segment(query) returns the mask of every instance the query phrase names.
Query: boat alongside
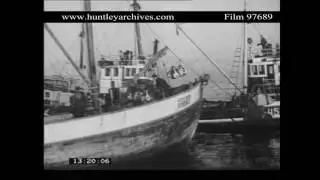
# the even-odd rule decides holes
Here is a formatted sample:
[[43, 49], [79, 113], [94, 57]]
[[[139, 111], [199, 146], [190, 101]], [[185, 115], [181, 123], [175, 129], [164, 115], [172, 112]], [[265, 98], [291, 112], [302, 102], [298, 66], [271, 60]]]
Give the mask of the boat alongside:
[[[276, 43], [276, 48], [272, 48], [272, 44], [267, 42], [267, 41], [261, 33], [260, 36], [260, 42], [255, 45], [254, 46], [252, 38], [247, 37], [246, 30], [247, 26], [245, 22], [244, 25], [243, 47], [237, 49], [235, 57], [237, 58], [234, 62], [232, 71], [230, 77], [226, 77], [229, 81], [235, 91], [229, 94], [233, 94], [229, 101], [222, 101], [218, 102], [210, 101], [204, 102], [200, 116], [201, 127], [199, 127], [199, 131], [206, 129], [218, 130], [231, 129], [242, 129], [239, 127], [259, 127], [264, 128], [273, 127], [277, 128], [280, 127], [280, 45]], [[235, 81], [241, 79], [240, 83], [235, 83]]]
[[[272, 58], [265, 56], [263, 57], [257, 57], [250, 60], [247, 67], [250, 69], [248, 76], [249, 89], [247, 94], [243, 94], [235, 97], [229, 102], [219, 102], [215, 103], [211, 102], [207, 104], [217, 104], [210, 107], [206, 106], [202, 107], [200, 118], [201, 119], [200, 123], [206, 127], [205, 128], [199, 127], [199, 131], [210, 128], [214, 131], [217, 129], [224, 131], [228, 130], [243, 129], [242, 127], [247, 127], [245, 129], [252, 127], [257, 128], [280, 128], [280, 81], [275, 80], [280, 78], [280, 71], [278, 71], [280, 64], [280, 58], [274, 57]], [[228, 126], [233, 126], [230, 128], [226, 127]], [[238, 118], [238, 121], [233, 120]]]

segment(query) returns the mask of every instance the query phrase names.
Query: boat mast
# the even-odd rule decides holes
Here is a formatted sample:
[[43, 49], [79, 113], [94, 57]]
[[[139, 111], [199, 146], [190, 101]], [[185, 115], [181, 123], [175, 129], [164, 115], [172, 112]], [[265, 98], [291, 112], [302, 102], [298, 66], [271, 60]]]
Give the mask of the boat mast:
[[[92, 23], [84, 23], [84, 27], [85, 31], [87, 48], [88, 52], [88, 63], [89, 67], [88, 69], [89, 77], [91, 81], [90, 87], [93, 97], [94, 101], [94, 105], [95, 109], [99, 109], [99, 104], [97, 100], [98, 98], [98, 89], [99, 91], [96, 66], [94, 52], [93, 32], [93, 30]], [[87, 11], [91, 11], [91, 4], [90, 0], [84, 0], [84, 10]]]
[[82, 24], [82, 28], [81, 32], [79, 36], [80, 36], [80, 69], [84, 69], [83, 60], [83, 44], [84, 30], [84, 24]]
[[[137, 58], [140, 59], [143, 57], [143, 53], [142, 49], [141, 40], [140, 28], [139, 23], [135, 23], [136, 42], [137, 44], [138, 54]], [[130, 6], [132, 6], [134, 11], [139, 11], [141, 8], [139, 4], [138, 5], [137, 0], [133, 0], [133, 4]]]
[[[246, 27], [246, 23], [244, 23], [243, 26], [244, 37], [243, 42], [244, 47], [243, 54], [243, 91], [246, 95], [247, 93], [247, 88], [248, 76], [247, 72], [248, 65], [247, 63], [248, 59], [247, 54], [248, 56], [247, 45], [247, 36]], [[244, 12], [246, 12], [246, 0], [244, 0]]]

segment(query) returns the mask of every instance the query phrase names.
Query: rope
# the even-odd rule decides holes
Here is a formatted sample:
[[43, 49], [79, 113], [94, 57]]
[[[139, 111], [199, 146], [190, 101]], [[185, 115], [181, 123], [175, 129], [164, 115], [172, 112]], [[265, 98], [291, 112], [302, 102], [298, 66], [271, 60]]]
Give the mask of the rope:
[[[182, 63], [184, 61], [171, 49], [159, 35], [153, 30], [152, 29], [148, 23], [147, 25], [149, 29], [163, 44], [168, 47], [168, 50], [176, 57], [178, 61]], [[188, 65], [189, 64], [185, 62], [183, 63], [187, 65], [185, 66], [195, 74], [198, 76], [199, 76], [201, 75], [197, 73], [192, 67]], [[203, 70], [204, 72], [204, 69]]]
[[[151, 32], [152, 33], [166, 46], [167, 46], [169, 51], [177, 58], [179, 62], [183, 62], [182, 59], [177, 56], [177, 55], [165, 42], [155, 31], [153, 31], [149, 24], [146, 24], [149, 29]], [[200, 75], [198, 74], [197, 74], [195, 70], [190, 67], [187, 66], [190, 70], [194, 72], [198, 77]], [[185, 81], [187, 81], [186, 79]], [[166, 72], [165, 73], [166, 75]]]
[[[67, 51], [71, 51], [69, 50], [75, 45], [76, 41], [78, 41], [80, 38], [78, 35], [77, 38], [75, 38], [72, 42], [68, 47], [69, 48], [66, 48]], [[62, 62], [61, 61], [61, 60], [55, 56], [51, 49], [48, 47], [49, 52], [53, 57], [54, 59], [60, 63], [64, 63]], [[63, 70], [64, 70], [65, 67], [68, 62], [65, 62], [60, 71], [58, 72], [60, 73], [57, 73], [57, 70], [58, 69], [54, 68], [55, 73], [56, 73], [60, 75], [61, 75]], [[54, 63], [50, 61], [51, 67], [52, 65]], [[77, 63], [78, 61], [76, 58], [75, 62]]]
[[[179, 60], [177, 61], [183, 62], [183, 60], [179, 57], [177, 55], [171, 48], [169, 48], [162, 38], [154, 31], [152, 29], [149, 25], [148, 23], [147, 25], [151, 32], [155, 34], [160, 41], [162, 41], [162, 43], [166, 45], [171, 53]], [[224, 93], [227, 93], [223, 91], [223, 88], [216, 82], [212, 80], [214, 79], [210, 78], [209, 77], [210, 82], [211, 82], [215, 85]], [[193, 66], [189, 66], [186, 62], [183, 63], [187, 64], [187, 68], [191, 70], [192, 72], [198, 76], [201, 76], [191, 67]], [[212, 89], [215, 91], [216, 91], [216, 89]], [[202, 68], [204, 72], [205, 72], [203, 68]]]
[[[188, 36], [182, 28], [179, 28], [179, 29], [187, 38], [190, 42], [196, 46], [198, 50], [200, 50], [203, 54], [204, 55], [209, 59], [211, 63], [213, 63], [219, 71], [229, 82], [230, 83], [240, 92], [242, 91], [234, 84], [234, 83], [222, 70], [218, 65], [219, 64], [214, 63], [216, 62], [214, 61], [199, 47], [191, 38], [191, 37]], [[225, 94], [230, 94], [226, 92], [225, 92]]]

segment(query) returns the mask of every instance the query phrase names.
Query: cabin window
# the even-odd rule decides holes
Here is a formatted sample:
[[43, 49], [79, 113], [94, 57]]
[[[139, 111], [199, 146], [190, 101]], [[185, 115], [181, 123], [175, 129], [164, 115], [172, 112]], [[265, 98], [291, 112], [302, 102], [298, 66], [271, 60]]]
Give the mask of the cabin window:
[[273, 74], [274, 72], [273, 66], [268, 66], [268, 68], [269, 74]]
[[257, 66], [255, 65], [252, 66], [253, 75], [258, 75]]
[[259, 65], [259, 73], [260, 75], [264, 75], [265, 73], [264, 65]]
[[106, 68], [105, 71], [105, 76], [110, 76], [110, 68]]
[[280, 66], [279, 64], [278, 68], [279, 74], [280, 72]]
[[114, 77], [118, 77], [119, 73], [119, 69], [118, 68], [114, 68]]
[[136, 73], [136, 69], [134, 68], [132, 68], [132, 75], [133, 77]]
[[126, 68], [126, 76], [130, 76], [130, 68]]
[[251, 75], [251, 66], [249, 66], [248, 71], [248, 75]]
[[48, 98], [50, 97], [50, 93], [49, 92], [45, 92], [45, 97]]

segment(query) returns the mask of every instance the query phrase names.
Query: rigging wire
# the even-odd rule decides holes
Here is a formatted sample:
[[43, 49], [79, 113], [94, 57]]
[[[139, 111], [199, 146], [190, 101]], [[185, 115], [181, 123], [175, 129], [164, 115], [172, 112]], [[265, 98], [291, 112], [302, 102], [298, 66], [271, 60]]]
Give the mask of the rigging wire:
[[[55, 56], [53, 52], [52, 52], [50, 48], [47, 48], [47, 49], [49, 53], [50, 55], [51, 53], [51, 57], [48, 58], [53, 59], [56, 61], [61, 65], [62, 63], [60, 59]], [[49, 63], [52, 64], [53, 62], [49, 60]]]
[[[179, 62], [183, 62], [183, 60], [179, 57], [177, 55], [173, 50], [169, 47], [167, 45], [159, 35], [154, 31], [152, 29], [149, 24], [146, 24], [147, 26], [153, 34], [155, 34], [160, 41], [162, 41], [162, 43], [168, 47], [168, 50], [177, 58]], [[189, 67], [189, 69], [193, 71], [198, 77], [199, 75], [193, 68]]]
[[[46, 48], [50, 51], [49, 52], [56, 61], [58, 60], [59, 64], [62, 63], [63, 63], [63, 65], [60, 71], [58, 73], [58, 70], [56, 69], [53, 70], [58, 74], [61, 75], [63, 70], [64, 70], [65, 67], [68, 62], [61, 62], [61, 60], [55, 56], [50, 47]], [[67, 49], [69, 51], [75, 44], [78, 39], [79, 41], [79, 37], [77, 36], [78, 37], [74, 39]], [[77, 63], [78, 61], [76, 58], [75, 62]], [[54, 63], [50, 61], [50, 64], [52, 64]]]
[[[182, 28], [178, 28], [196, 48], [203, 53], [203, 55], [207, 57], [210, 61], [218, 70], [229, 82], [230, 83], [239, 91], [241, 92], [241, 91], [234, 83], [225, 73], [218, 64], [207, 55], [198, 45], [194, 42], [190, 36], [186, 34], [184, 30]], [[221, 86], [216, 83], [217, 86], [221, 89], [222, 89]], [[228, 92], [224, 92], [227, 96], [227, 94], [230, 95]]]
[[[148, 23], [147, 25], [151, 32], [155, 34], [159, 39], [161, 41], [166, 45], [166, 44], [160, 36], [154, 31], [152, 29]], [[168, 50], [181, 62], [183, 62], [183, 60], [179, 57], [177, 55], [172, 49], [168, 47]], [[211, 78], [209, 78], [211, 82], [215, 85], [222, 91], [225, 89], [223, 88], [216, 82]], [[187, 65], [187, 66], [191, 71], [198, 76], [200, 76], [192, 67], [192, 66]], [[216, 89], [212, 89], [215, 91], [216, 91]], [[183, 63], [187, 64], [186, 62]]]
[[[161, 41], [162, 41], [163, 44], [168, 47], [168, 49], [178, 60], [178, 61], [182, 62], [182, 59], [177, 56], [171, 48], [167, 46], [167, 45], [159, 35], [154, 31], [152, 29], [149, 24], [146, 24], [146, 25], [149, 29], [151, 32], [152, 33], [156, 36], [157, 36], [157, 38]], [[193, 69], [189, 67], [190, 70], [194, 71], [194, 73], [198, 76], [199, 76]]]

